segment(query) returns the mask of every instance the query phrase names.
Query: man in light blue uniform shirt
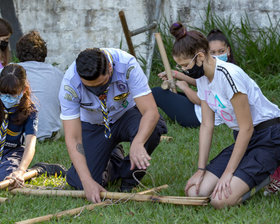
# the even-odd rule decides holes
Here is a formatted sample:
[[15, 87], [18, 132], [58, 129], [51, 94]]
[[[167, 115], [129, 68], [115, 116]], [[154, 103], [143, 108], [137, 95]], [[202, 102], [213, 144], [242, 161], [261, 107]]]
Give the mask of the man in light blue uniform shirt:
[[[105, 190], [102, 185], [102, 175], [110, 159], [112, 151], [118, 143], [126, 141], [131, 142], [129, 155], [113, 166], [114, 169], [111, 175], [111, 180], [122, 179], [121, 186], [121, 191], [128, 191], [138, 184], [131, 174], [136, 170], [146, 169], [150, 164], [151, 154], [155, 148], [159, 143], [161, 134], [167, 133], [165, 122], [161, 119], [145, 75], [134, 57], [127, 53], [118, 49], [109, 48], [103, 49], [94, 48], [82, 51], [66, 72], [61, 85], [59, 96], [61, 107], [61, 118], [63, 122], [65, 134], [65, 139], [69, 154], [73, 164], [67, 173], [67, 182], [77, 189], [84, 189], [87, 199], [93, 202], [100, 202], [100, 192]], [[136, 172], [136, 176], [139, 180], [144, 176], [144, 172], [140, 173]]]

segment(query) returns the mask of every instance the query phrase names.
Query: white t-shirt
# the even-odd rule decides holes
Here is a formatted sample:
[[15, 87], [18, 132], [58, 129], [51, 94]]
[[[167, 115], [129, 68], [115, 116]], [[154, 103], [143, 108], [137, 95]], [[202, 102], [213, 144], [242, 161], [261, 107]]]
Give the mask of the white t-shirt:
[[[194, 104], [194, 108], [197, 118], [201, 124], [202, 121], [202, 117], [201, 106], [196, 104]], [[217, 126], [224, 123], [222, 119], [215, 113], [215, 125]]]
[[58, 96], [60, 85], [64, 74], [60, 70], [49, 64], [41, 62], [33, 61], [28, 61], [19, 63], [17, 64], [23, 66], [26, 71], [27, 77], [31, 88], [32, 94], [32, 99], [34, 102], [38, 111], [38, 128], [37, 137], [39, 140], [43, 140], [46, 138], [51, 137], [52, 132], [59, 131], [62, 125], [60, 118], [60, 105], [59, 101]]
[[262, 93], [260, 89], [256, 83], [239, 67], [231, 63], [229, 63], [216, 59], [216, 66], [215, 70], [214, 77], [211, 84], [206, 76], [200, 77], [202, 78], [196, 80], [197, 84], [198, 92], [198, 97], [202, 100], [206, 101], [209, 106], [224, 122], [227, 126], [234, 130], [239, 130], [237, 120], [234, 111], [234, 109], [230, 101], [235, 93], [240, 92], [247, 95], [249, 103], [251, 113], [254, 126], [264, 121], [278, 117], [280, 117], [280, 111], [277, 105], [270, 102]]

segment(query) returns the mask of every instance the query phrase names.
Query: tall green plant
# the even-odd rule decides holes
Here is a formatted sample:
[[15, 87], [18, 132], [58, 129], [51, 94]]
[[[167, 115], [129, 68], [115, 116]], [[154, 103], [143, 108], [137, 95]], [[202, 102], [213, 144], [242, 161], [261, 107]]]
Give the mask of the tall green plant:
[[[268, 14], [269, 26], [267, 27], [260, 27], [256, 21], [250, 20], [246, 13], [245, 16], [241, 17], [239, 23], [233, 23], [231, 16], [227, 18], [223, 18], [215, 14], [211, 9], [210, 2], [206, 10], [205, 17], [200, 17], [204, 21], [202, 27], [190, 27], [187, 29], [195, 29], [206, 35], [213, 29], [219, 29], [227, 36], [232, 48], [236, 62], [243, 69], [254, 79], [255, 79], [262, 89], [264, 88], [270, 91], [280, 87], [280, 79], [278, 79], [278, 75], [280, 72], [280, 25], [280, 19], [274, 23], [271, 20], [270, 16]], [[172, 57], [172, 50], [174, 38], [170, 34], [169, 29], [170, 25], [166, 19], [163, 20], [158, 29], [161, 34], [171, 67], [175, 69], [175, 63]], [[151, 72], [150, 81], [151, 86], [159, 85], [160, 82], [156, 75], [165, 69], [164, 68], [157, 46], [155, 50]], [[142, 57], [142, 63], [146, 63]]]
[[206, 14], [202, 28], [194, 28], [207, 35], [210, 30], [216, 28], [220, 29], [228, 38], [233, 50], [234, 55], [238, 65], [251, 74], [256, 78], [258, 78], [256, 74], [266, 77], [270, 75], [278, 75], [280, 72], [280, 59], [279, 55], [280, 51], [280, 38], [279, 34], [280, 22], [280, 18], [274, 25], [269, 15], [267, 13], [267, 17], [269, 21], [269, 27], [260, 27], [256, 21], [250, 20], [247, 14], [240, 18], [240, 24], [234, 24], [230, 15], [227, 19], [217, 16], [211, 9], [210, 1], [206, 10]]

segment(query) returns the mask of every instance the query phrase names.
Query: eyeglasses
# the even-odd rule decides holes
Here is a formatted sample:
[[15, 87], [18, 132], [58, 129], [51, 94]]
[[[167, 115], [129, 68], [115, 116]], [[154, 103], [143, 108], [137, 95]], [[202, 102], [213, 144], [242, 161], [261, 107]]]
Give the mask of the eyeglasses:
[[182, 66], [177, 64], [176, 67], [176, 68], [178, 71], [182, 71], [182, 72], [187, 70], [187, 69], [191, 63], [195, 60], [199, 53], [200, 52], [198, 52], [187, 65]]

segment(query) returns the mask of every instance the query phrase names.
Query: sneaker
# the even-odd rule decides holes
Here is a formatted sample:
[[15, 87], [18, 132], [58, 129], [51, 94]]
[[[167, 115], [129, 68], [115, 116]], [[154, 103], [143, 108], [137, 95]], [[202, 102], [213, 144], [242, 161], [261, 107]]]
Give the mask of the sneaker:
[[46, 173], [47, 173], [47, 176], [56, 175], [54, 174], [61, 175], [63, 177], [65, 177], [67, 170], [65, 167], [59, 164], [50, 164], [42, 162], [38, 163], [35, 164], [35, 165], [31, 167], [31, 171], [32, 170], [36, 169], [39, 175]]
[[267, 196], [267, 195], [276, 194], [280, 191], [280, 167], [278, 167], [272, 176], [271, 174], [270, 176], [270, 180], [271, 178], [270, 184], [265, 187], [264, 195]]
[[117, 180], [116, 175], [113, 175], [116, 173], [116, 169], [120, 167], [124, 158], [124, 153], [123, 146], [120, 144], [118, 144], [113, 150], [111, 154], [110, 158], [106, 167], [102, 175], [102, 186], [107, 186], [108, 184], [108, 182], [113, 182]]
[[132, 189], [136, 187], [138, 185], [134, 183], [130, 183], [123, 180], [125, 179], [122, 179], [121, 185], [119, 190], [121, 191], [119, 192], [129, 193], [133, 190]]
[[[136, 187], [138, 185], [138, 181], [142, 181], [141, 180], [144, 176], [146, 173], [146, 171], [142, 170], [144, 171], [139, 170], [138, 171], [134, 173], [134, 176], [134, 177], [128, 178], [122, 178], [120, 189], [121, 192], [128, 192], [128, 193], [132, 191], [132, 189]], [[136, 181], [134, 178], [135, 177], [137, 179]]]

